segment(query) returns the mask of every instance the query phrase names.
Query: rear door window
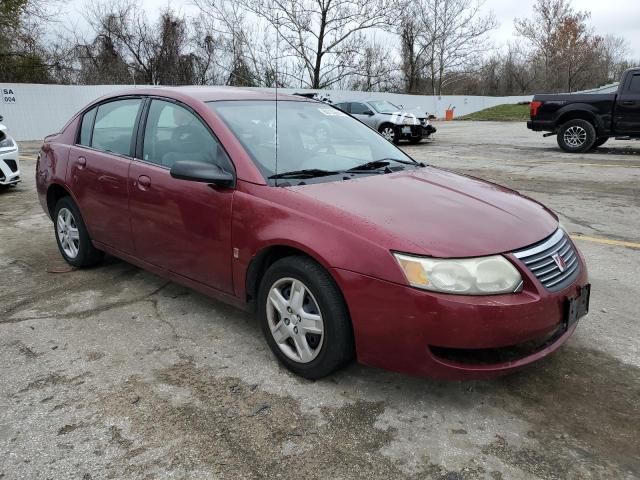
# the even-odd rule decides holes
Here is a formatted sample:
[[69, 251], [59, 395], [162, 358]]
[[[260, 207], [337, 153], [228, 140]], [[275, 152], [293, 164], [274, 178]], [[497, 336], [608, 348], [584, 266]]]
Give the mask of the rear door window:
[[124, 99], [103, 104], [98, 107], [91, 142], [91, 147], [107, 152], [129, 156], [131, 151], [132, 141], [139, 109], [142, 103], [142, 99]]

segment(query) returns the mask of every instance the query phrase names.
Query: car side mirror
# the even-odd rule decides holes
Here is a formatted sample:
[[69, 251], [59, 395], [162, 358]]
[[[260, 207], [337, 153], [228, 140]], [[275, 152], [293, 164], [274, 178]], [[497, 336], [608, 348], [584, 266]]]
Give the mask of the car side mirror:
[[4, 121], [3, 120], [3, 116], [1, 114], [0, 116], [0, 122]]
[[200, 182], [222, 187], [231, 187], [234, 183], [234, 175], [224, 170], [218, 165], [208, 163], [193, 161], [188, 161], [184, 160], [175, 162], [170, 170], [170, 174], [173, 178], [190, 181]]
[[374, 115], [374, 112], [370, 110], [366, 110], [364, 113], [365, 115], [372, 116]]

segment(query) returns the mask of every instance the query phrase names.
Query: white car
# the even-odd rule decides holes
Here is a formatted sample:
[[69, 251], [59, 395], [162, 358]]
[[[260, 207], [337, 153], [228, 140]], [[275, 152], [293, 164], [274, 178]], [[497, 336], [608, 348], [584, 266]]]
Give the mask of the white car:
[[[1, 123], [0, 124], [0, 187], [15, 185], [20, 181], [19, 158], [19, 149], [18, 145], [13, 138], [6, 133], [7, 127]], [[3, 120], [0, 115], [0, 122]]]

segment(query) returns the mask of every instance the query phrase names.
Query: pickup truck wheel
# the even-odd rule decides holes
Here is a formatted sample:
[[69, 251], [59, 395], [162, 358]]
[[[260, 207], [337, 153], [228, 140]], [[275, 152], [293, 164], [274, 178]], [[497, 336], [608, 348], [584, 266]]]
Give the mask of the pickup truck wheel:
[[610, 137], [599, 137], [595, 142], [592, 148], [597, 148], [601, 146], [607, 142], [609, 138]]
[[339, 289], [327, 271], [308, 257], [295, 255], [279, 260], [269, 267], [260, 284], [257, 314], [269, 347], [281, 363], [294, 373], [308, 379], [320, 379], [351, 361], [354, 355], [354, 346], [351, 322], [345, 302]]
[[563, 124], [560, 128], [557, 135], [557, 141], [560, 148], [569, 153], [582, 153], [591, 149], [594, 145], [596, 141], [596, 132], [594, 126], [588, 121], [581, 119], [572, 119]]

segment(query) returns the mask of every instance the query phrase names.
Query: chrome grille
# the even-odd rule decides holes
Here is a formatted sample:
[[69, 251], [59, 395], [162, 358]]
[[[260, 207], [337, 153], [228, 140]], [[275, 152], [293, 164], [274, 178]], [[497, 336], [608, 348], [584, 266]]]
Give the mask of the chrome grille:
[[[552, 236], [525, 249], [514, 252], [514, 256], [523, 262], [526, 266], [549, 291], [559, 291], [571, 284], [576, 279], [580, 272], [580, 263], [578, 255], [569, 237], [562, 229], [558, 229]], [[564, 263], [564, 269], [560, 268], [555, 258]]]

